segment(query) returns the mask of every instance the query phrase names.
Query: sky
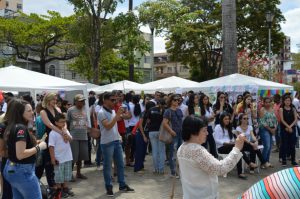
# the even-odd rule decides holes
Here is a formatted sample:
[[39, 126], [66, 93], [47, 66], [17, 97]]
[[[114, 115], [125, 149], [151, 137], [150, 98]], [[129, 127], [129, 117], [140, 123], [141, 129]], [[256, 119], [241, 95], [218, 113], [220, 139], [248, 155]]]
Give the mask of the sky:
[[[300, 0], [281, 0], [281, 4], [279, 7], [282, 11], [286, 19], [286, 22], [281, 24], [282, 30], [286, 35], [291, 37], [291, 51], [296, 52], [300, 51], [300, 47], [297, 49], [297, 44], [300, 44], [300, 24], [298, 20], [300, 19]], [[23, 8], [25, 13], [31, 13], [46, 14], [48, 10], [53, 10], [59, 12], [64, 16], [67, 16], [73, 13], [73, 7], [69, 4], [67, 0], [23, 0]], [[165, 52], [164, 38], [159, 37], [155, 37], [154, 42], [154, 49], [155, 53]], [[118, 5], [116, 13], [125, 12], [128, 10], [128, 0], [124, 0], [126, 1], [122, 4]], [[133, 0], [134, 4], [134, 7], [138, 6], [138, 5], [147, 0]], [[141, 29], [142, 31], [150, 33], [149, 27], [142, 27]]]

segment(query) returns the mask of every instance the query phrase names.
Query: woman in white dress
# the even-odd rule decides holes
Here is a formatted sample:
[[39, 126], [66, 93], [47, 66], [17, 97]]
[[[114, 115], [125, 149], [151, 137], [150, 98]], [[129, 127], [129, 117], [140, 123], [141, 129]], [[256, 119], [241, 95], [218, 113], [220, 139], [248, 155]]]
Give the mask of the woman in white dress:
[[243, 134], [239, 135], [232, 150], [226, 158], [220, 161], [212, 156], [202, 145], [206, 140], [208, 134], [206, 123], [201, 119], [193, 116], [189, 116], [183, 121], [182, 132], [182, 137], [184, 142], [179, 148], [177, 153], [181, 175], [182, 186], [183, 190], [183, 199], [193, 199], [197, 198], [206, 199], [212, 199], [219, 198], [218, 189], [218, 175], [224, 175], [234, 168], [237, 163], [241, 158], [243, 154], [239, 151], [243, 148], [245, 138]]

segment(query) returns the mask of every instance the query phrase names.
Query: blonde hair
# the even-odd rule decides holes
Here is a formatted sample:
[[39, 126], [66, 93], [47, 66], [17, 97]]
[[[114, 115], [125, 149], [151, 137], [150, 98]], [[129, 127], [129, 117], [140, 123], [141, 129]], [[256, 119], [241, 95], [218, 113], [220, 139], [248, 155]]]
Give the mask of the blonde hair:
[[43, 100], [42, 105], [43, 108], [47, 108], [48, 105], [50, 101], [56, 98], [57, 97], [56, 93], [48, 93], [44, 96]]

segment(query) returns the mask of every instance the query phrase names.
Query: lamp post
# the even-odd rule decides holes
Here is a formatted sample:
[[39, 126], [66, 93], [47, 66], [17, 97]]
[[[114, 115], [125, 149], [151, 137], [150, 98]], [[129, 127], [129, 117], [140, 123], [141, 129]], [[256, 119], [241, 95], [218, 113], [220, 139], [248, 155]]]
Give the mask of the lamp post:
[[266, 15], [266, 19], [268, 27], [268, 52], [269, 64], [268, 68], [269, 76], [269, 80], [272, 80], [272, 76], [271, 59], [271, 32], [272, 24], [274, 16], [274, 14], [269, 11], [267, 11]]
[[[129, 64], [129, 79], [130, 81], [134, 81], [134, 63], [130, 63], [131, 61], [130, 59]], [[129, 13], [132, 14], [133, 4], [133, 0], [129, 0]], [[132, 52], [133, 54], [135, 53], [133, 52]]]
[[152, 75], [151, 76], [151, 80], [154, 81], [155, 79], [154, 63], [154, 31], [155, 27], [154, 26], [154, 22], [152, 21], [149, 22], [149, 27], [151, 31], [151, 71]]

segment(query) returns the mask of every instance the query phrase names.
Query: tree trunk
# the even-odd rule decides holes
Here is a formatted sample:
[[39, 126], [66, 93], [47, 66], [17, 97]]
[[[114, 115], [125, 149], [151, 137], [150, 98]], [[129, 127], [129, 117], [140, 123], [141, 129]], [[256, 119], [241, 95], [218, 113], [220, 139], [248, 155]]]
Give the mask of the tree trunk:
[[46, 63], [44, 61], [40, 61], [40, 72], [44, 74], [48, 74], [46, 72]]
[[100, 48], [101, 50], [100, 41], [100, 20], [98, 17], [94, 16], [92, 16], [92, 30], [94, 30], [94, 34], [92, 36], [93, 53], [92, 57], [93, 57], [92, 63], [93, 71], [94, 71], [93, 76], [93, 83], [97, 85], [99, 84], [99, 72], [100, 54]]
[[223, 75], [228, 75], [239, 72], [238, 71], [237, 62], [237, 37], [236, 16], [236, 1], [234, 0], [223, 0], [222, 5], [222, 19], [223, 41]]

